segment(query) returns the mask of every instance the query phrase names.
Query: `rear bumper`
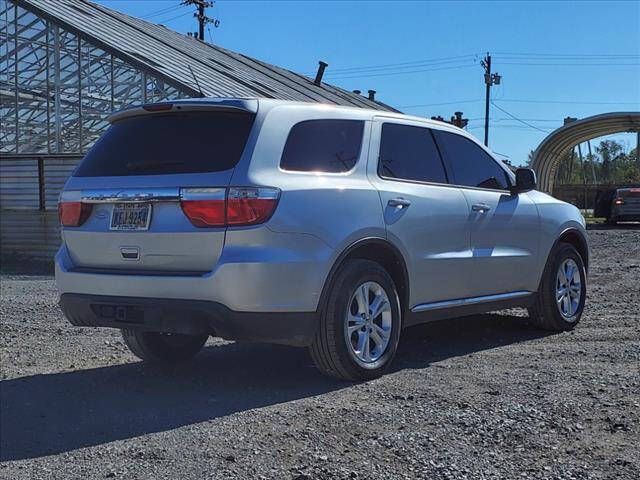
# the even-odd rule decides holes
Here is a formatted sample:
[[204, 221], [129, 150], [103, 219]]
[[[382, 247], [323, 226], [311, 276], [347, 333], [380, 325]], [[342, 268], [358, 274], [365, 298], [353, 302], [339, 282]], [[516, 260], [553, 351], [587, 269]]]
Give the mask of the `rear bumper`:
[[209, 334], [232, 340], [251, 342], [272, 343], [296, 346], [307, 346], [311, 344], [317, 325], [317, 314], [313, 312], [285, 313], [281, 312], [265, 313], [240, 312], [234, 311], [219, 303], [210, 301], [96, 295], [65, 293], [60, 296], [60, 306], [70, 323], [77, 326], [123, 328], [131, 328], [149, 331], [189, 334]]
[[142, 257], [140, 262], [123, 261], [97, 268], [87, 268], [73, 259], [64, 242], [55, 258], [55, 272], [57, 288], [60, 294], [67, 293], [124, 297], [159, 298], [217, 302], [237, 312], [313, 312], [317, 310], [320, 296], [335, 255], [334, 251], [318, 238], [303, 234], [284, 234], [273, 232], [264, 226], [252, 229], [228, 231], [224, 248], [215, 266], [209, 271], [163, 271], [159, 268], [149, 270]]
[[621, 212], [623, 213], [616, 213], [611, 217], [617, 221], [640, 221], [640, 213], [627, 213]]

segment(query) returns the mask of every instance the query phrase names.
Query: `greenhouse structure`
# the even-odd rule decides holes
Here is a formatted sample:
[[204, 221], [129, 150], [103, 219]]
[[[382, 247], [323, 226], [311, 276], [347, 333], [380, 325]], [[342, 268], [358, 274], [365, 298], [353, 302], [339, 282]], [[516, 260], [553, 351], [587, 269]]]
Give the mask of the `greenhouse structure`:
[[395, 111], [392, 107], [368, 97], [336, 87], [171, 30], [165, 26], [147, 22], [85, 0], [0, 0], [0, 237], [3, 259], [25, 256], [51, 258], [60, 241], [56, 212], [59, 191], [77, 163], [108, 126], [106, 119], [111, 112], [133, 105], [202, 95], [217, 97], [263, 97], [325, 103]]

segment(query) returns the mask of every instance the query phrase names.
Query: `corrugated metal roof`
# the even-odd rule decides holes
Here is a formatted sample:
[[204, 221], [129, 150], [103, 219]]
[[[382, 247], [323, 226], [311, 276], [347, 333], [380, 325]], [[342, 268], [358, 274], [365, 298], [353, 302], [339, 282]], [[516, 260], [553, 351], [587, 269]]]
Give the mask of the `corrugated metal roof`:
[[398, 111], [388, 105], [325, 83], [318, 86], [309, 78], [212, 44], [206, 43], [158, 25], [132, 17], [86, 0], [15, 0], [17, 4], [60, 25], [99, 47], [139, 67], [181, 89], [189, 89], [195, 96], [199, 92], [188, 67], [192, 69], [204, 94], [215, 97], [261, 97], [326, 103], [367, 108], [386, 111]]

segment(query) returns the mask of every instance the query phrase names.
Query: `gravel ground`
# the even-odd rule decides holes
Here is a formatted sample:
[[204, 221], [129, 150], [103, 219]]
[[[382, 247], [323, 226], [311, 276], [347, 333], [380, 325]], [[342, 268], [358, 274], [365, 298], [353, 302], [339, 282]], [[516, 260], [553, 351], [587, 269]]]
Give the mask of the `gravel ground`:
[[405, 331], [393, 372], [378, 380], [357, 384], [329, 380], [315, 371], [306, 350], [278, 346], [237, 344], [213, 339], [194, 361], [177, 367], [162, 369], [142, 364], [128, 352], [116, 331], [70, 327], [59, 312], [52, 277], [2, 276], [0, 352], [1, 356], [0, 479], [178, 478], [183, 479], [229, 478], [328, 479], [403, 478], [447, 479], [524, 478], [569, 479], [640, 479], [640, 227], [590, 230], [593, 257], [587, 306], [581, 324], [574, 332], [551, 334], [527, 327], [522, 310], [514, 310], [425, 325]]

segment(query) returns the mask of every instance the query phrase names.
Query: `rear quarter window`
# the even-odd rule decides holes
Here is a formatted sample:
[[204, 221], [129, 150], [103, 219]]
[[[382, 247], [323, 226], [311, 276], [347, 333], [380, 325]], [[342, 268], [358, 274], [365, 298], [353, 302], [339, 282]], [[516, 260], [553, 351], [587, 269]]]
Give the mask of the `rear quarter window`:
[[144, 115], [122, 119], [114, 123], [87, 154], [73, 175], [80, 177], [173, 174], [216, 172], [234, 168], [242, 154], [254, 121], [254, 114], [229, 112], [203, 111]]
[[340, 173], [349, 171], [354, 167], [360, 155], [364, 126], [364, 121], [354, 120], [309, 120], [301, 122], [293, 126], [286, 141], [280, 164], [281, 169], [290, 171]]

